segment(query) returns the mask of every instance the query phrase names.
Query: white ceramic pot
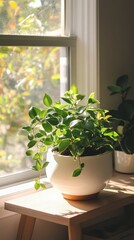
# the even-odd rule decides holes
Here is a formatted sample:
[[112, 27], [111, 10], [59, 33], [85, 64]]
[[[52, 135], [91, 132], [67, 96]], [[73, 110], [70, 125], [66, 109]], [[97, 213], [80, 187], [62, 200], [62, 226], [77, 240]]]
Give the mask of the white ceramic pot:
[[47, 155], [47, 161], [49, 161], [50, 162], [46, 170], [47, 176], [54, 187], [56, 188], [63, 194], [64, 198], [70, 199], [73, 200], [84, 200], [89, 198], [94, 197], [105, 187], [107, 182], [111, 177], [113, 172], [112, 157], [112, 153], [108, 152], [98, 155], [95, 156], [81, 157], [81, 163], [82, 161], [85, 165], [83, 169], [81, 174], [77, 177], [72, 177], [72, 173], [78, 166], [78, 162], [73, 160], [73, 157], [69, 156], [65, 156], [49, 151]]
[[125, 152], [121, 151], [114, 151], [114, 167], [116, 171], [123, 173], [132, 173], [130, 174], [134, 173], [134, 154], [126, 154]]

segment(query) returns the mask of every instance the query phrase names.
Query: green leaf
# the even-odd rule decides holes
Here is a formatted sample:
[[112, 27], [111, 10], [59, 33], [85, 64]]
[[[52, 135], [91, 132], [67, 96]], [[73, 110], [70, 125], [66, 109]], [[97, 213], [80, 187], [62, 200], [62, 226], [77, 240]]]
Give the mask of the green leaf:
[[40, 184], [39, 183], [35, 183], [34, 186], [35, 190], [38, 190], [40, 188]]
[[72, 134], [75, 138], [80, 136], [81, 132], [81, 130], [77, 129], [73, 129], [72, 132]]
[[47, 151], [47, 146], [42, 146], [39, 148], [40, 152], [44, 152], [43, 153]]
[[41, 118], [41, 119], [45, 117], [47, 113], [47, 110], [41, 110], [40, 113], [39, 117]]
[[51, 145], [53, 142], [51, 137], [47, 137], [43, 139], [43, 143], [47, 145]]
[[36, 179], [34, 185], [34, 187], [37, 191], [40, 187], [40, 180], [38, 179]]
[[33, 129], [29, 126], [26, 126], [21, 129], [28, 131], [26, 132], [29, 132]]
[[77, 94], [78, 92], [78, 87], [77, 89], [76, 85], [72, 85], [71, 88], [73, 94]]
[[35, 138], [40, 138], [44, 136], [46, 134], [43, 134], [40, 132], [35, 134]]
[[80, 94], [76, 94], [76, 99], [79, 100], [83, 100], [85, 97], [85, 95]]
[[61, 98], [66, 102], [70, 104], [72, 104], [72, 100], [68, 98], [64, 97]]
[[41, 153], [37, 153], [33, 156], [33, 160], [41, 160], [42, 162], [43, 158], [43, 154]]
[[29, 110], [29, 115], [31, 119], [33, 119], [38, 115], [40, 114], [40, 109], [35, 107], [31, 107]]
[[121, 146], [123, 150], [124, 151], [129, 154], [134, 154], [134, 124], [129, 123], [131, 124], [127, 126], [126, 131], [125, 133], [124, 131], [124, 137], [122, 138], [120, 144], [121, 142]]
[[56, 126], [59, 122], [57, 118], [53, 117], [50, 116], [47, 120], [51, 125]]
[[84, 168], [85, 164], [83, 163], [81, 163], [81, 168]]
[[65, 103], [66, 104], [61, 104], [60, 102], [56, 102], [53, 104], [54, 108], [58, 109], [56, 108], [60, 109], [64, 109], [69, 105]]
[[93, 122], [95, 118], [96, 120], [96, 113], [94, 112], [97, 112], [92, 109], [90, 109], [86, 111], [89, 113], [91, 119], [93, 119]]
[[126, 89], [128, 86], [128, 75], [125, 74], [125, 75], [120, 76], [116, 81], [116, 85], [120, 86], [122, 90]]
[[70, 139], [64, 139], [60, 142], [59, 147], [59, 151], [60, 153], [64, 151], [66, 150], [64, 149], [67, 149], [69, 147], [70, 143]]
[[36, 154], [35, 154], [33, 158], [34, 161], [35, 159], [35, 164], [36, 165], [32, 166], [33, 170], [40, 171], [44, 168], [43, 165], [43, 155], [41, 156], [40, 154], [40, 156]]
[[94, 128], [94, 124], [96, 123], [92, 120], [87, 120], [85, 124], [84, 128], [88, 130], [93, 130]]
[[117, 139], [119, 135], [118, 134], [117, 132], [108, 130], [103, 133], [104, 135], [105, 136], [110, 136], [108, 137], [114, 140], [116, 138]]
[[37, 191], [41, 186], [41, 188], [46, 189], [46, 185], [45, 184], [40, 182], [40, 179], [36, 179], [35, 182], [34, 187]]
[[43, 102], [45, 106], [50, 107], [52, 105], [52, 101], [51, 97], [47, 94], [45, 94], [43, 98]]
[[67, 112], [64, 110], [56, 107], [54, 108], [56, 112], [56, 114], [57, 112], [59, 116], [63, 116], [64, 117], [68, 116]]
[[63, 136], [63, 132], [59, 129], [57, 129], [56, 132], [56, 136], [58, 137]]
[[48, 133], [52, 131], [52, 127], [50, 123], [47, 121], [45, 122], [43, 122], [42, 125], [46, 132], [48, 132]]
[[64, 110], [56, 107], [54, 107], [54, 108], [56, 112], [57, 114], [58, 112], [58, 115], [62, 116], [63, 111]]
[[34, 137], [33, 134], [29, 133], [28, 135], [28, 139], [31, 140], [33, 140]]
[[39, 115], [37, 115], [36, 118], [37, 121], [40, 121], [41, 120]]
[[46, 168], [48, 166], [49, 162], [47, 161], [43, 164], [43, 168]]
[[134, 100], [128, 99], [124, 101], [119, 105], [118, 110], [119, 113], [121, 118], [129, 122], [132, 121], [133, 121], [134, 117]]
[[45, 135], [45, 131], [44, 130], [40, 130], [39, 132], [43, 137]]
[[77, 145], [75, 144], [71, 144], [70, 149], [70, 151], [72, 155], [74, 158], [74, 160], [77, 160], [78, 154], [78, 143]]
[[72, 174], [73, 177], [76, 177], [80, 175], [82, 170], [80, 167], [76, 169], [75, 169]]
[[43, 164], [42, 166], [42, 161], [38, 160], [36, 160], [36, 166], [35, 167], [37, 171], [38, 171], [42, 170]]
[[[66, 125], [67, 128], [69, 126], [71, 121], [74, 120], [74, 117], [70, 116], [67, 116], [67, 117], [63, 119], [63, 124], [62, 124], [60, 124], [59, 127], [60, 128], [63, 129], [64, 129], [64, 125]], [[62, 125], [63, 125], [63, 128], [62, 127]]]
[[40, 187], [43, 187], [41, 188], [46, 189], [46, 185], [42, 183], [40, 183]]
[[121, 87], [120, 86], [112, 85], [110, 86], [108, 86], [108, 88], [111, 93], [111, 95], [118, 94], [116, 93], [121, 93]]
[[95, 104], [95, 103], [99, 104], [100, 102], [96, 99], [94, 97], [94, 92], [92, 92], [89, 96], [88, 100], [88, 104]]
[[37, 121], [37, 119], [35, 118], [31, 121], [32, 125], [34, 125]]
[[34, 151], [32, 150], [27, 150], [26, 153], [27, 156], [30, 156], [34, 154]]
[[31, 148], [38, 142], [34, 140], [30, 141], [28, 144], [28, 148]]
[[81, 106], [78, 108], [78, 112], [81, 114], [84, 113], [85, 109], [86, 111], [86, 106]]
[[70, 128], [76, 127], [77, 125], [77, 127], [81, 126], [82, 122], [81, 120], [77, 119], [75, 120], [73, 120], [70, 124]]
[[37, 171], [38, 171], [36, 167], [36, 165], [34, 165], [33, 167], [32, 165], [32, 170]]
[[124, 126], [120, 125], [118, 125], [117, 128], [117, 133], [120, 133], [118, 134], [123, 135]]

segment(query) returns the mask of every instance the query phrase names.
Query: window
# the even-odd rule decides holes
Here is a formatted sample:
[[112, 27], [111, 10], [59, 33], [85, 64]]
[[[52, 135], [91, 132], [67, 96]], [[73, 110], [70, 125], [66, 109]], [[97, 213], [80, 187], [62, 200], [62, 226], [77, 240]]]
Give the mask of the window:
[[0, 133], [0, 185], [8, 184], [9, 182], [23, 180], [30, 177], [34, 174], [31, 170], [31, 162], [25, 155], [26, 144], [26, 139], [23, 135], [21, 129], [28, 121], [28, 110], [31, 105], [42, 104], [42, 98], [45, 92], [52, 95], [54, 100], [58, 100], [60, 96], [69, 86], [70, 82], [69, 83], [70, 76], [69, 69], [71, 49], [75, 44], [75, 38], [65, 36], [65, 0], [27, 0], [23, 1], [17, 0], [12, 1], [8, 0], [0, 0], [0, 12], [1, 16], [0, 21]]
[[[16, 0], [12, 1], [6, 0], [0, 0], [0, 83], [0, 118], [4, 115], [1, 111], [2, 97], [7, 97], [13, 101], [14, 92], [9, 96], [9, 89], [14, 86], [14, 81], [12, 77], [11, 72], [19, 79], [16, 85], [19, 94], [23, 95], [21, 89], [26, 83], [29, 87], [26, 92], [29, 94], [36, 89], [34, 84], [39, 84], [39, 89], [41, 89], [41, 84], [46, 83], [53, 84], [53, 86], [59, 90], [58, 94], [62, 94], [71, 82], [72, 82], [78, 86], [80, 92], [86, 95], [93, 91], [96, 93], [96, 96], [99, 100], [98, 47], [98, 8], [99, 0], [24, 0], [26, 1]], [[0, 135], [0, 185], [11, 183], [12, 181], [21, 180], [18, 178], [26, 179], [27, 175], [30, 178], [31, 171], [22, 171], [18, 176], [16, 172], [10, 175], [10, 169], [6, 176], [3, 170], [3, 163], [5, 164], [3, 148], [2, 146], [3, 136]], [[55, 58], [57, 67], [54, 67], [55, 72], [50, 75], [51, 71], [48, 67], [48, 72], [44, 71], [43, 76], [49, 76], [49, 81], [39, 79], [38, 71], [41, 75], [41, 65], [49, 63], [47, 66], [55, 66]], [[7, 83], [4, 80], [6, 76], [11, 78], [9, 87], [6, 86], [7, 95], [3, 94], [3, 85]], [[4, 123], [8, 130], [8, 124], [5, 124], [5, 120], [0, 120], [0, 132], [5, 135], [3, 124]], [[27, 63], [28, 58], [32, 59], [31, 66], [24, 67], [24, 63]], [[22, 109], [25, 104], [24, 97], [19, 103]], [[11, 59], [12, 62], [7, 69], [8, 59]], [[12, 72], [13, 61], [15, 66], [16, 72]], [[31, 82], [28, 83], [27, 78], [32, 75]], [[37, 51], [39, 55], [44, 55], [40, 57], [35, 53], [33, 58], [34, 51]], [[31, 95], [24, 96], [30, 101]], [[20, 111], [23, 116], [27, 116], [27, 113], [23, 114], [24, 110]], [[21, 60], [23, 55], [25, 57], [25, 61]], [[16, 69], [20, 63], [20, 70]], [[17, 108], [18, 104], [14, 103], [15, 108]], [[15, 59], [13, 60], [12, 55], [14, 53]], [[46, 58], [44, 52], [47, 51]], [[30, 55], [25, 53], [29, 51]], [[53, 58], [54, 61], [50, 63]], [[23, 65], [24, 70], [21, 69]], [[7, 112], [7, 105], [5, 109]], [[31, 164], [27, 162], [26, 164]]]

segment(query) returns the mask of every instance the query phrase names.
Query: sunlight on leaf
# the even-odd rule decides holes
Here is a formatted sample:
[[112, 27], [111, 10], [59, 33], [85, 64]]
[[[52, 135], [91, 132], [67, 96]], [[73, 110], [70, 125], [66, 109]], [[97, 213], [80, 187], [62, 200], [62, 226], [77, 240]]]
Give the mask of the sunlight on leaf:
[[52, 105], [52, 101], [51, 97], [47, 94], [45, 94], [43, 100], [44, 105], [47, 105], [45, 106], [50, 107]]

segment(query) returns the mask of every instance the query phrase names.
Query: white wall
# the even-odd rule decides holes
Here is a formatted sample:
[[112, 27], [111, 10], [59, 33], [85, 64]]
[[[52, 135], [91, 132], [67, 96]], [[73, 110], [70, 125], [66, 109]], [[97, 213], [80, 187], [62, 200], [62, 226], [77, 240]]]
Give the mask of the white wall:
[[123, 74], [128, 74], [130, 78], [130, 85], [133, 85], [133, 91], [131, 90], [130, 96], [133, 96], [134, 88], [134, 0], [99, 0], [99, 36], [100, 58], [100, 99], [102, 107], [111, 107], [116, 106], [117, 96], [113, 97], [109, 96], [109, 93], [106, 87], [110, 84], [114, 84], [117, 77]]

